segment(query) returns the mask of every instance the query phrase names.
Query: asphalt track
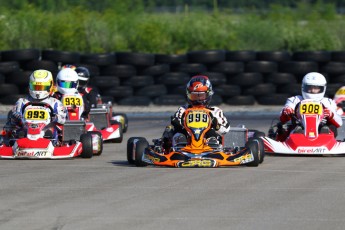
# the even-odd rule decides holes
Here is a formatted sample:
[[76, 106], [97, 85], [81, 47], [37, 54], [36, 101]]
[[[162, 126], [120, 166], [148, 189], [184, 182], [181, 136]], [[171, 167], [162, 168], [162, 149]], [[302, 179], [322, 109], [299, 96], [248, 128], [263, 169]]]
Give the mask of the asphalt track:
[[[345, 157], [300, 157], [266, 156], [265, 161], [258, 167], [241, 167], [208, 169], [183, 169], [150, 167], [140, 168], [128, 165], [126, 159], [126, 143], [128, 138], [134, 136], [143, 136], [150, 140], [160, 136], [169, 119], [170, 110], [160, 113], [133, 112], [128, 110], [129, 127], [122, 144], [105, 144], [103, 155], [89, 159], [55, 160], [0, 160], [0, 229], [120, 229], [249, 229], [305, 229], [344, 229], [345, 223]], [[276, 115], [276, 109], [264, 109], [246, 112], [225, 110], [232, 126], [240, 124], [266, 132], [272, 120]]]

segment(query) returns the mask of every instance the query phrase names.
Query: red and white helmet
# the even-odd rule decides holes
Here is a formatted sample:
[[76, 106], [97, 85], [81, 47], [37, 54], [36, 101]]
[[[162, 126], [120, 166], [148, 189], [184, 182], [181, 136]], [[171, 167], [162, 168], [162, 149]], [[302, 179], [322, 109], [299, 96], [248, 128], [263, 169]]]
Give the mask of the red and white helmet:
[[197, 76], [193, 76], [187, 84], [186, 90], [187, 98], [188, 103], [192, 105], [200, 105], [207, 106], [210, 102], [214, 93], [212, 87], [212, 85], [208, 77], [204, 75], [195, 75]]

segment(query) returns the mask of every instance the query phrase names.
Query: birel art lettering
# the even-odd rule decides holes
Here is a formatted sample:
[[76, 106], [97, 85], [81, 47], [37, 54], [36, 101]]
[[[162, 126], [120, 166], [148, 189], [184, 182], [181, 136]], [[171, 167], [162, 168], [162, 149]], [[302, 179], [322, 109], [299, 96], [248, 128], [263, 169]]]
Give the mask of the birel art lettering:
[[317, 154], [326, 153], [324, 152], [328, 149], [324, 147], [320, 147], [318, 148], [298, 148], [298, 153], [313, 154]]

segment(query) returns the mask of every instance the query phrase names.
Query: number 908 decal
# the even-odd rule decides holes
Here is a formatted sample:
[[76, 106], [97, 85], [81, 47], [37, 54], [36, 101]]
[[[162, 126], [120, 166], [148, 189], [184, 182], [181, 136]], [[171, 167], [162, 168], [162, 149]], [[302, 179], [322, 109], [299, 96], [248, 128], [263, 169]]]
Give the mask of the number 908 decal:
[[312, 114], [321, 115], [323, 111], [323, 108], [321, 103], [313, 102], [308, 102], [306, 103], [301, 103], [299, 107], [299, 112], [301, 115]]

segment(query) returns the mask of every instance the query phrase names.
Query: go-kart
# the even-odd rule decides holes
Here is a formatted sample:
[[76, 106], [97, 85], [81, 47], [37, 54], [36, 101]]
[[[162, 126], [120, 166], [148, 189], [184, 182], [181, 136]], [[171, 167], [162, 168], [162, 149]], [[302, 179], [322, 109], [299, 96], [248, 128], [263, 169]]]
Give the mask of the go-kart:
[[121, 143], [123, 139], [123, 132], [127, 131], [128, 123], [127, 116], [124, 114], [114, 114], [112, 110], [112, 106], [111, 102], [106, 104], [98, 104], [96, 108], [91, 108], [89, 115], [89, 119], [93, 125], [92, 130], [100, 132], [104, 141], [109, 142], [117, 143]]
[[[84, 102], [82, 96], [79, 94], [64, 94], [61, 99], [62, 104], [66, 108], [67, 112], [67, 119], [65, 125], [60, 128], [67, 129], [67, 127], [74, 127], [67, 131], [69, 134], [73, 133], [72, 138], [76, 137], [76, 136], [80, 135], [80, 131], [77, 127], [84, 127], [83, 133], [87, 132], [92, 135], [94, 149], [98, 149], [98, 151], [94, 152], [94, 155], [101, 155], [103, 148], [103, 141], [101, 132], [97, 131], [94, 124], [90, 121], [86, 121], [81, 117], [84, 111]], [[76, 128], [78, 129], [72, 129]]]
[[79, 130], [80, 135], [76, 138], [70, 139], [71, 133], [66, 132], [69, 128], [69, 124], [59, 133], [58, 128], [53, 120], [54, 116], [53, 109], [49, 104], [43, 103], [36, 103], [30, 102], [23, 106], [22, 111], [23, 116], [22, 121], [22, 129], [14, 130], [10, 127], [5, 126], [1, 136], [0, 158], [13, 159], [56, 159], [80, 157], [85, 158], [91, 158], [95, 152], [99, 151], [100, 146], [93, 146], [93, 136], [89, 133], [83, 133], [84, 128], [80, 126], [76, 129], [75, 125], [72, 130]]
[[221, 144], [206, 142], [205, 133], [211, 129], [212, 119], [209, 111], [201, 107], [202, 108], [190, 108], [185, 111], [185, 119], [183, 123], [184, 127], [188, 133], [189, 137], [185, 143], [180, 143], [168, 149], [163, 148], [162, 138], [152, 140], [153, 144], [150, 145], [144, 137], [132, 137], [128, 139], [127, 146], [127, 159], [129, 163], [138, 166], [145, 166], [149, 165], [175, 167], [211, 167], [234, 166], [242, 165], [253, 166], [257, 166], [264, 161], [264, 153], [260, 151], [260, 139], [252, 138], [247, 142], [247, 129], [244, 129], [244, 146], [238, 146], [224, 147], [224, 136]]
[[[272, 125], [268, 132], [268, 136], [262, 137], [266, 153], [273, 154], [306, 155], [334, 155], [345, 154], [345, 143], [338, 140], [334, 137], [334, 134], [330, 128], [326, 125], [324, 117], [324, 108], [321, 102], [308, 99], [302, 101], [296, 105], [295, 114], [292, 123], [282, 125], [278, 122], [276, 125]], [[291, 131], [285, 141], [280, 141], [276, 140], [278, 132], [282, 132], [282, 130], [291, 130]]]

